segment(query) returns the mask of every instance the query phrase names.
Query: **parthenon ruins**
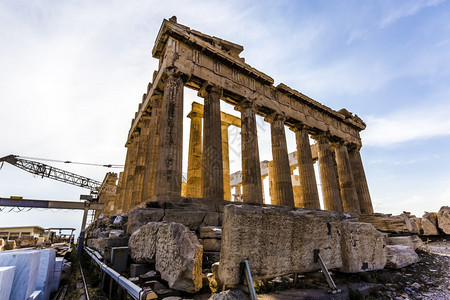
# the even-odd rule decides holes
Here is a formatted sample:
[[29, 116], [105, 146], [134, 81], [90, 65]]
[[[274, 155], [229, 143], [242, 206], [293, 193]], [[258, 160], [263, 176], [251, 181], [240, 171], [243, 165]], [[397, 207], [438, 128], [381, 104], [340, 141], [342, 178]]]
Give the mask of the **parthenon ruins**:
[[[152, 52], [153, 57], [159, 60], [159, 68], [154, 73], [132, 122], [126, 143], [127, 151], [124, 171], [120, 174], [115, 198], [110, 199], [105, 212], [109, 215], [126, 212], [146, 202], [159, 201], [178, 201], [181, 197], [200, 198], [210, 203], [235, 200], [250, 204], [264, 204], [262, 179], [269, 175], [270, 187], [270, 204], [275, 205], [321, 209], [315, 173], [313, 163], [318, 160], [324, 208], [331, 211], [373, 214], [373, 209], [360, 153], [362, 144], [359, 132], [365, 128], [365, 123], [357, 116], [344, 109], [336, 111], [281, 83], [275, 86], [272, 78], [247, 64], [239, 55], [244, 47], [222, 39], [204, 34], [180, 24], [173, 17], [163, 21]], [[184, 86], [198, 91], [198, 96], [204, 99], [204, 106], [193, 102], [192, 109], [187, 115], [190, 120], [189, 150], [187, 180], [183, 183], [182, 168], [183, 121], [183, 92]], [[228, 129], [229, 125], [240, 127], [242, 167], [238, 182], [233, 185], [240, 197], [232, 197], [230, 179]], [[270, 122], [273, 161], [264, 165], [259, 157], [256, 115], [262, 116], [266, 122]], [[294, 166], [290, 164], [285, 134], [286, 126], [295, 133], [297, 148]], [[221, 112], [220, 107], [221, 100], [232, 105], [241, 113], [240, 118]], [[293, 188], [292, 175], [293, 168], [298, 168], [298, 184]], [[310, 146], [310, 138], [317, 142]]]

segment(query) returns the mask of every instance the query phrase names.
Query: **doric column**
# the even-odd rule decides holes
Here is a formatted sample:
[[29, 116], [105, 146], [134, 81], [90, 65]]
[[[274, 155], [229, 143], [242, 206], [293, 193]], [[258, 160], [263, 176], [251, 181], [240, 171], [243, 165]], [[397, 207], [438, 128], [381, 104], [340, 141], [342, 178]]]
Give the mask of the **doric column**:
[[140, 137], [139, 132], [135, 131], [132, 135], [132, 140], [130, 150], [131, 151], [130, 156], [128, 172], [126, 180], [127, 180], [123, 206], [123, 212], [126, 212], [130, 210], [131, 206], [134, 185], [136, 162]]
[[334, 143], [336, 161], [339, 183], [342, 208], [344, 212], [360, 213], [360, 207], [351, 168], [349, 158], [347, 147], [343, 142]]
[[275, 192], [275, 179], [274, 174], [273, 161], [270, 161], [268, 165], [268, 169], [269, 187], [269, 193], [271, 201], [271, 204], [275, 205], [275, 203], [278, 203], [277, 195]]
[[221, 126], [220, 101], [222, 90], [214, 86], [205, 84], [200, 90], [198, 94], [204, 98], [203, 129], [203, 140], [202, 163], [202, 184], [203, 198], [223, 199], [224, 195], [223, 182], [223, 172], [222, 149]]
[[181, 197], [182, 167], [182, 153], [183, 131], [183, 96], [184, 82], [180, 74], [174, 69], [166, 69], [167, 77], [164, 83], [164, 90], [162, 107], [160, 119], [160, 127], [159, 146], [157, 158], [157, 164], [155, 188], [155, 195], [160, 196]]
[[201, 198], [202, 196], [202, 115], [196, 112], [192, 111], [186, 116], [191, 119], [190, 132], [188, 162], [187, 176], [186, 197], [190, 197]]
[[157, 164], [159, 145], [161, 108], [163, 97], [161, 94], [153, 94], [152, 99], [150, 125], [150, 130], [147, 142], [147, 149], [145, 167], [143, 183], [142, 188], [142, 200], [144, 201], [148, 200], [153, 196], [155, 192], [155, 188]]
[[230, 125], [230, 123], [222, 121], [221, 124], [222, 142], [222, 146], [223, 168], [223, 182], [224, 196], [224, 200], [226, 200], [231, 201], [231, 197], [230, 174], [230, 170], [229, 151], [229, 147], [228, 128]]
[[148, 142], [150, 131], [150, 116], [147, 114], [141, 117], [141, 124], [139, 142], [137, 153], [135, 173], [134, 182], [134, 187], [132, 195], [130, 209], [141, 203], [142, 199], [142, 195], [143, 185], [145, 170], [146, 159], [148, 148]]
[[308, 133], [307, 129], [303, 125], [299, 125], [293, 129], [296, 135], [297, 155], [299, 171], [300, 189], [301, 199], [295, 199], [295, 206], [316, 209], [320, 209], [320, 204], [316, 181], [311, 150]]
[[342, 212], [342, 206], [340, 198], [339, 185], [336, 172], [336, 168], [333, 155], [329, 143], [329, 139], [327, 134], [323, 133], [313, 138], [317, 140], [318, 146], [318, 155], [323, 198], [324, 202], [324, 206], [325, 210], [330, 210], [335, 211]]
[[271, 123], [271, 139], [272, 145], [273, 165], [274, 181], [275, 203], [272, 199], [272, 204], [290, 206], [294, 206], [293, 192], [291, 178], [288, 153], [285, 134], [284, 123], [285, 117], [275, 113], [265, 119]]
[[117, 186], [115, 199], [114, 204], [114, 208], [112, 212], [111, 211], [111, 216], [112, 214], [121, 213], [117, 210], [119, 210], [122, 197], [123, 193], [123, 187], [122, 189], [123, 183], [123, 177], [124, 172], [120, 172], [119, 175], [118, 184]]
[[370, 195], [368, 186], [363, 165], [359, 149], [355, 146], [349, 148], [349, 154], [350, 164], [352, 171], [353, 176], [360, 206], [361, 214], [372, 214], [374, 213]]
[[239, 105], [239, 109], [241, 112], [241, 137], [242, 175], [243, 197], [243, 202], [256, 203], [263, 203], [261, 179], [261, 174], [258, 143], [256, 119], [255, 109], [253, 103], [247, 100]]

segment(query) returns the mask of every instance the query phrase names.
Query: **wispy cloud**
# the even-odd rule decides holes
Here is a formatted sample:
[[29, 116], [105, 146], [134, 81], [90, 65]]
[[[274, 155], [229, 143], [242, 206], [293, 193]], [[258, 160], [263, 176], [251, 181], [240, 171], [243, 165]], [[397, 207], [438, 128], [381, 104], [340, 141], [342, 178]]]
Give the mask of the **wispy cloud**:
[[[428, 7], [436, 6], [446, 1], [447, 0], [429, 0], [427, 1], [408, 1], [404, 2], [404, 4], [399, 7], [394, 9], [390, 9], [388, 13], [381, 19], [380, 24], [380, 28], [384, 28], [389, 26], [401, 19], [404, 18], [416, 15], [422, 10]], [[398, 3], [397, 1], [393, 3]]]

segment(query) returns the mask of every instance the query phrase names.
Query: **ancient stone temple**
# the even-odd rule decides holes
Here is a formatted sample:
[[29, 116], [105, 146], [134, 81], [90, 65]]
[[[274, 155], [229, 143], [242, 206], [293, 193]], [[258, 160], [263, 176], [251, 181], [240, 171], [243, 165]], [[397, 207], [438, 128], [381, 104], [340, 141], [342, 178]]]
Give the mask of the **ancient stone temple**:
[[[274, 85], [274, 79], [245, 63], [244, 58], [240, 57], [243, 47], [228, 41], [204, 34], [180, 24], [174, 17], [162, 22], [152, 53], [153, 57], [159, 60], [159, 68], [154, 73], [132, 122], [126, 143], [127, 151], [124, 170], [119, 176], [115, 202], [107, 209], [112, 213], [123, 213], [146, 202], [157, 201], [178, 201], [181, 197], [200, 198], [207, 202], [221, 202], [236, 199], [248, 204], [264, 204], [262, 179], [268, 175], [270, 179], [270, 203], [274, 205], [320, 209], [318, 185], [313, 164], [318, 163], [325, 210], [366, 214], [374, 213], [360, 153], [361, 141], [359, 132], [365, 128], [365, 123], [357, 116], [344, 109], [336, 111], [283, 84]], [[239, 174], [239, 182], [232, 184], [229, 163], [228, 126], [240, 126], [242, 169]], [[261, 162], [259, 157], [256, 115], [263, 117], [270, 125], [271, 142], [273, 162]], [[189, 157], [187, 177], [184, 184], [182, 172], [183, 124], [186, 115], [190, 120]], [[184, 86], [198, 91], [198, 96], [204, 99], [204, 106], [194, 102], [191, 112], [183, 112], [183, 94]], [[292, 165], [287, 149], [286, 130], [292, 130], [295, 134], [297, 149], [295, 156], [296, 164]], [[221, 100], [232, 105], [240, 114], [240, 118], [223, 113], [220, 109]], [[231, 186], [236, 190], [240, 197], [232, 197]], [[293, 168], [299, 169], [294, 181], [292, 175]], [[317, 142], [310, 146], [310, 138]]]

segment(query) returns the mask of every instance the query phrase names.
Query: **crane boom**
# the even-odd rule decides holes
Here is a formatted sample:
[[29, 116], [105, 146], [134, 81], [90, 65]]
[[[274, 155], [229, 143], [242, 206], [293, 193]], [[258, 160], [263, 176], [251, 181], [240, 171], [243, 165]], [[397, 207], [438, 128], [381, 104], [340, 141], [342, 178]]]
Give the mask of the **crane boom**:
[[38, 162], [24, 159], [20, 158], [16, 155], [9, 155], [2, 158], [0, 158], [0, 162], [6, 162], [12, 165], [22, 169], [26, 171], [40, 176], [49, 178], [66, 183], [77, 186], [89, 189], [93, 192], [97, 192], [99, 189], [102, 183], [98, 181], [73, 173], [51, 166]]

